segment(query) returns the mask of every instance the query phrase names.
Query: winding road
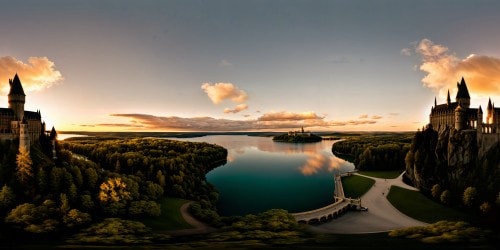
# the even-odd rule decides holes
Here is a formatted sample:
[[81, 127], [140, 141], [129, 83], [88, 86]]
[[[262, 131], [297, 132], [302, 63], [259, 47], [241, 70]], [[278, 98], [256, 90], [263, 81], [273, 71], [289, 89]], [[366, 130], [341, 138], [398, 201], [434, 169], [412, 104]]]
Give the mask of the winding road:
[[367, 176], [355, 173], [357, 175], [370, 178], [376, 181], [370, 190], [366, 194], [361, 197], [362, 206], [368, 207], [368, 211], [350, 212], [332, 221], [322, 224], [310, 227], [311, 231], [325, 233], [353, 234], [362, 233], [367, 233], [382, 232], [407, 227], [428, 225], [426, 223], [419, 221], [405, 215], [398, 210], [388, 201], [386, 197], [391, 186], [398, 186], [412, 190], [418, 190], [406, 184], [401, 180], [404, 173], [394, 179], [384, 179]]
[[193, 203], [195, 202], [191, 201], [184, 204], [180, 207], [180, 211], [182, 216], [186, 222], [190, 224], [193, 228], [177, 230], [170, 231], [166, 231], [167, 234], [174, 236], [192, 235], [195, 234], [205, 234], [215, 232], [217, 229], [214, 228], [209, 226], [198, 220], [189, 214], [189, 206]]

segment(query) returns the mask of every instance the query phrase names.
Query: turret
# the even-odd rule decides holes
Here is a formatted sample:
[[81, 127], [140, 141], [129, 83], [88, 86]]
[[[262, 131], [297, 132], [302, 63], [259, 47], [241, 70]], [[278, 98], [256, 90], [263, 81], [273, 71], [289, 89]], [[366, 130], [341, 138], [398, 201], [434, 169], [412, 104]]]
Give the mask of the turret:
[[54, 126], [53, 126], [50, 133], [50, 138], [52, 146], [52, 150], [53, 158], [55, 161], [57, 158], [56, 149], [57, 133]]
[[447, 105], [450, 105], [451, 102], [450, 93], [448, 89], [447, 98], [447, 103], [446, 101]]
[[460, 101], [456, 109], [455, 110], [455, 129], [459, 131], [463, 129], [465, 129], [465, 123], [466, 113], [466, 109], [463, 107], [461, 102]]
[[493, 108], [491, 101], [491, 98], [489, 98], [487, 109], [487, 115], [486, 122], [487, 124], [491, 124], [492, 122]]
[[438, 106], [437, 105], [437, 100], [435, 96], [435, 100], [434, 107]]
[[464, 108], [469, 108], [470, 106], [470, 97], [468, 89], [465, 81], [463, 77], [462, 76], [461, 82], [457, 84], [458, 91], [456, 97], [456, 102], [460, 102]]
[[16, 120], [21, 121], [22, 121], [24, 117], [24, 113], [25, 95], [21, 82], [17, 74], [17, 72], [13, 79], [9, 79], [10, 91], [9, 90], [8, 98], [9, 108], [13, 110], [14, 114]]
[[28, 125], [25, 119], [24, 118], [21, 124], [20, 123], [19, 138], [19, 148], [20, 150], [23, 149], [27, 152], [29, 153], [30, 151], [30, 142], [28, 129]]

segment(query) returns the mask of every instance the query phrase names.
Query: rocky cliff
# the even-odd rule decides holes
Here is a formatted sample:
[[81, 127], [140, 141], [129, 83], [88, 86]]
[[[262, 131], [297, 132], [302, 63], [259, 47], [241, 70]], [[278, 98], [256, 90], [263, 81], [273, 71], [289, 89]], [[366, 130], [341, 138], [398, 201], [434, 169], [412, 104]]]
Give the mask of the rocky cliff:
[[461, 193], [468, 186], [482, 187], [487, 190], [498, 193], [500, 177], [500, 160], [497, 152], [500, 152], [500, 146], [498, 143], [486, 149], [478, 147], [478, 140], [476, 131], [458, 131], [453, 128], [443, 128], [436, 132], [431, 128], [416, 133], [406, 159], [406, 175], [414, 184], [418, 188], [425, 192], [430, 190], [434, 184], [439, 184], [457, 193]]

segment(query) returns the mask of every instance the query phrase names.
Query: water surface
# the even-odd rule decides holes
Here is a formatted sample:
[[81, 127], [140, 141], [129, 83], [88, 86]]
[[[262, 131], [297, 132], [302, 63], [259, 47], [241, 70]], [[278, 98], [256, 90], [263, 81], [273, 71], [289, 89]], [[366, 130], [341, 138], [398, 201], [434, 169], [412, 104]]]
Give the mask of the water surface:
[[228, 149], [228, 157], [226, 165], [218, 167], [207, 174], [208, 181], [214, 185], [220, 193], [220, 199], [217, 205], [220, 215], [239, 215], [262, 212], [274, 208], [281, 208], [293, 212], [298, 212], [310, 210], [322, 207], [332, 203], [334, 187], [334, 174], [353, 170], [354, 165], [334, 156], [331, 151], [331, 147], [334, 141], [326, 141], [301, 144], [273, 142], [271, 137], [233, 136], [218, 135], [193, 138], [175, 139], [184, 141], [205, 142], [220, 145]]

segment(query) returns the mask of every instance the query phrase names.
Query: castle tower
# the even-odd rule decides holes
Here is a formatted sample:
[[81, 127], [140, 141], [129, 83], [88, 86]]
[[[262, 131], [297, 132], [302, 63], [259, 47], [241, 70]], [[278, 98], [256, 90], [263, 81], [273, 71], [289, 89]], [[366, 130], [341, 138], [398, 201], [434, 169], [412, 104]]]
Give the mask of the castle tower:
[[492, 118], [493, 114], [493, 107], [491, 102], [491, 98], [489, 98], [489, 100], [487, 108], [487, 115], [486, 122], [487, 124], [491, 124], [493, 120]]
[[467, 86], [463, 77], [462, 76], [461, 82], [457, 84], [458, 91], [456, 97], [456, 102], [459, 102], [466, 109], [470, 107], [470, 97], [469, 92]]
[[456, 109], [455, 110], [455, 129], [459, 131], [465, 129], [466, 111], [466, 110], [462, 105], [460, 101]]
[[477, 129], [478, 137], [482, 134], [483, 130], [482, 126], [483, 122], [483, 113], [482, 108], [480, 105], [478, 109], [477, 120]]
[[450, 93], [448, 89], [447, 98], [447, 105], [450, 105], [451, 102]]
[[20, 125], [19, 142], [19, 148], [20, 150], [23, 149], [27, 152], [29, 153], [30, 151], [30, 141], [29, 137], [28, 124], [25, 122], [27, 121], [23, 119], [23, 121]]
[[21, 82], [17, 74], [17, 72], [13, 79], [9, 79], [10, 89], [8, 96], [8, 100], [9, 108], [13, 110], [15, 118], [15, 120], [20, 121], [22, 121], [24, 117], [24, 113], [25, 95]]
[[53, 126], [51, 131], [50, 134], [50, 138], [52, 145], [52, 151], [54, 161], [56, 158], [57, 160], [56, 149], [57, 133], [54, 126]]

